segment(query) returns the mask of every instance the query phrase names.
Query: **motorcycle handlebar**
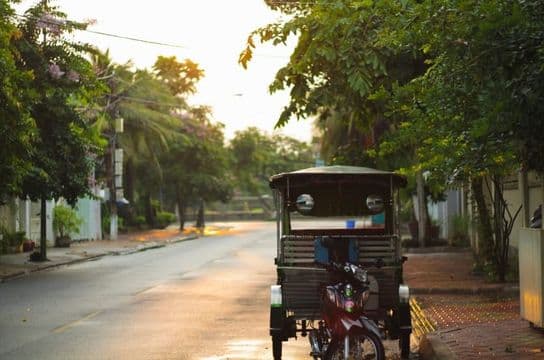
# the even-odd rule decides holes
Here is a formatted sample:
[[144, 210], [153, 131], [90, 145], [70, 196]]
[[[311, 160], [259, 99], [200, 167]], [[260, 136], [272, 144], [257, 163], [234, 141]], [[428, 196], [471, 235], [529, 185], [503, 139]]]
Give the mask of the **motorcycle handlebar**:
[[343, 263], [329, 262], [331, 263], [324, 264], [326, 270], [330, 272], [335, 272], [347, 276], [353, 280], [359, 281], [360, 283], [364, 284], [368, 282], [368, 278], [367, 271], [359, 266], [347, 262]]

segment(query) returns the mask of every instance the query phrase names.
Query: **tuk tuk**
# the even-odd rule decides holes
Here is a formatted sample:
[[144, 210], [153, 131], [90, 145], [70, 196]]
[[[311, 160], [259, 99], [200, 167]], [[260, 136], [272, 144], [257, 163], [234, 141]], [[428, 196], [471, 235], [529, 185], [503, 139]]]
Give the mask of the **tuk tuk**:
[[[407, 181], [403, 176], [390, 172], [363, 167], [343, 166], [326, 166], [273, 175], [268, 183], [273, 191], [277, 217], [277, 251], [275, 262], [277, 269], [277, 283], [271, 287], [270, 334], [272, 338], [274, 360], [281, 360], [282, 343], [300, 335], [304, 337], [321, 322], [322, 288], [331, 282], [331, 275], [319, 263], [327, 260], [348, 261], [368, 270], [370, 295], [364, 306], [365, 316], [372, 320], [379, 329], [381, 339], [398, 340], [402, 358], [408, 358], [410, 348], [411, 320], [409, 302], [409, 290], [403, 282], [402, 266], [406, 259], [401, 253], [399, 222], [399, 189], [406, 186]], [[313, 352], [314, 359], [326, 358]], [[324, 240], [333, 247], [323, 246]]]

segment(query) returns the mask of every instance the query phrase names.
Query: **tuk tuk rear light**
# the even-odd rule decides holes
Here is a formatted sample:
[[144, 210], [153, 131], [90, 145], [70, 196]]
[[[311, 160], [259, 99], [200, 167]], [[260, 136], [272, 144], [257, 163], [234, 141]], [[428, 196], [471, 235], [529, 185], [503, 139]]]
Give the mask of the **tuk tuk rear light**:
[[277, 308], [282, 307], [282, 296], [281, 285], [271, 285], [270, 289], [271, 299], [271, 307], [273, 308]]
[[400, 286], [399, 284], [399, 299], [400, 303], [404, 303], [405, 304], [409, 303], [410, 292], [409, 291], [409, 287], [406, 285], [401, 284]]

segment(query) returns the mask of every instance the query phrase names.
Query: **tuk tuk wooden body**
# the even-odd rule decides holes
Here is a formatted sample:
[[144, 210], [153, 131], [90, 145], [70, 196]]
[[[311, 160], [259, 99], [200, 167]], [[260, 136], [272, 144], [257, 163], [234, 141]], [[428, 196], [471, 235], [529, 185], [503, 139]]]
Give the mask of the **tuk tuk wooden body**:
[[[300, 334], [304, 336], [308, 330], [321, 320], [321, 290], [332, 281], [323, 267], [315, 262], [320, 241], [327, 239], [334, 244], [343, 244], [344, 250], [335, 255], [345, 258], [335, 260], [348, 261], [367, 268], [371, 282], [371, 295], [365, 307], [367, 315], [378, 324], [385, 338], [399, 339], [399, 344], [406, 355], [411, 329], [411, 323], [407, 292], [407, 287], [403, 284], [402, 265], [405, 260], [401, 253], [398, 213], [398, 189], [406, 185], [406, 179], [398, 174], [368, 168], [344, 166], [330, 166], [306, 169], [270, 177], [270, 186], [273, 190], [277, 213], [277, 255], [275, 261], [277, 268], [277, 283], [275, 289], [276, 303], [271, 304], [270, 326], [275, 360], [281, 359], [282, 342]], [[345, 227], [338, 227], [339, 216], [343, 218], [381, 217], [380, 226], [358, 226], [348, 220]], [[371, 211], [368, 201], [381, 198], [381, 211]], [[321, 218], [325, 221], [332, 217], [336, 222], [334, 227], [316, 226]], [[298, 218], [303, 226], [293, 227], [294, 218]], [[306, 208], [297, 206], [297, 202], [307, 201]], [[305, 217], [312, 218], [310, 222], [304, 223]]]

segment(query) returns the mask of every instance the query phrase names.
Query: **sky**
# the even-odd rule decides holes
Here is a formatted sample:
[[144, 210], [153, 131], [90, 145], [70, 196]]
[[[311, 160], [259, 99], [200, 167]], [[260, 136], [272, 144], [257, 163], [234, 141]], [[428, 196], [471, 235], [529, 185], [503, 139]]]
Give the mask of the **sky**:
[[[287, 63], [294, 44], [294, 40], [287, 46], [275, 47], [268, 45], [258, 46], [255, 56], [245, 71], [238, 63], [238, 57], [250, 32], [279, 18], [280, 14], [272, 11], [265, 5], [264, 0], [158, 0], [148, 1], [118, 0], [50, 0], [50, 4], [59, 6], [69, 19], [79, 21], [93, 18], [97, 22], [88, 30], [183, 46], [178, 48], [147, 44], [84, 32], [77, 32], [76, 40], [93, 44], [102, 50], [110, 49], [110, 55], [115, 62], [122, 63], [131, 60], [137, 68], [151, 68], [158, 55], [175, 56], [180, 60], [188, 58], [198, 63], [205, 72], [205, 76], [198, 85], [198, 93], [188, 100], [192, 105], [208, 105], [212, 107], [214, 119], [225, 124], [225, 137], [230, 140], [236, 131], [255, 126], [271, 134], [282, 109], [289, 101], [288, 91], [270, 95], [268, 88], [277, 70]], [[312, 121], [292, 119], [281, 132], [304, 141], [311, 141]], [[19, 14], [37, 1], [25, 0], [16, 7]]]

